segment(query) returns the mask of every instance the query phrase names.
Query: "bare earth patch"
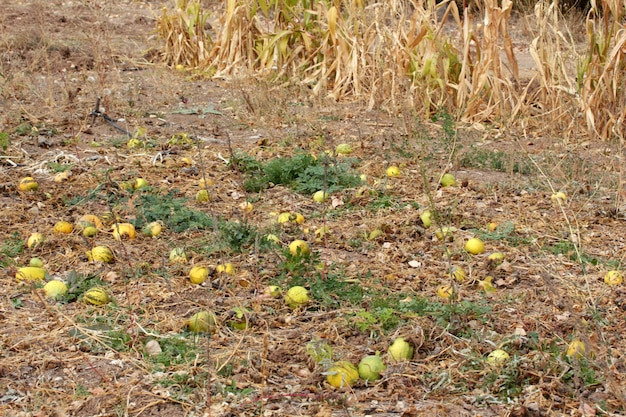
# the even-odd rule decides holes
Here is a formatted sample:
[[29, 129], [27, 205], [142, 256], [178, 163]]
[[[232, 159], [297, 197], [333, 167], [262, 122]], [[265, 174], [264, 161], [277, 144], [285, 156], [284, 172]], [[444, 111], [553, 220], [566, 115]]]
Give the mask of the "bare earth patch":
[[[0, 320], [0, 413], [9, 416], [415, 416], [428, 415], [481, 416], [624, 415], [626, 411], [626, 291], [624, 285], [608, 286], [603, 280], [606, 270], [622, 270], [626, 254], [621, 147], [614, 143], [579, 142], [481, 126], [460, 126], [442, 114], [437, 120], [421, 121], [401, 111], [366, 110], [364, 105], [311, 97], [305, 87], [278, 87], [254, 80], [209, 80], [160, 65], [154, 29], [163, 1], [32, 1], [5, 4], [0, 19], [0, 134], [6, 133], [0, 154]], [[246, 156], [262, 162], [305, 154], [321, 155], [341, 142], [352, 145], [355, 172], [368, 176], [362, 184], [337, 190], [326, 204], [313, 203], [310, 193], [298, 193], [288, 184], [268, 184], [257, 193], [247, 188], [259, 171], [248, 171]], [[380, 380], [337, 389], [325, 382], [325, 363], [317, 363], [306, 347], [311, 341], [331, 345], [334, 359], [357, 363], [365, 355], [381, 352], [388, 366]], [[51, 232], [59, 219], [74, 223], [86, 213], [118, 215], [118, 221], [144, 226], [152, 215], [167, 226], [159, 237], [115, 241], [110, 225], [89, 239], [77, 229], [67, 236]], [[70, 297], [57, 302], [46, 298], [40, 282], [17, 282], [14, 274], [34, 257], [42, 259], [49, 277], [69, 281]], [[294, 311], [263, 292], [269, 284], [305, 286], [311, 290], [312, 303]], [[200, 286], [189, 283], [188, 272], [193, 264], [220, 264], [233, 263], [235, 275], [215, 274]], [[212, 334], [195, 335], [185, 328], [187, 318], [204, 308], [214, 311], [220, 322]], [[400, 334], [416, 348], [412, 361], [389, 362], [386, 348]], [[114, 301], [104, 306], [88, 306], [81, 299], [87, 284], [106, 288]], [[312, 259], [294, 260], [285, 248], [294, 238], [308, 241], [314, 253]], [[90, 262], [85, 252], [97, 244], [112, 247], [116, 262], [109, 264]], [[93, 111], [98, 96], [102, 110], [114, 124], [136, 136], [144, 145], [129, 149], [127, 136]], [[303, 225], [276, 226], [277, 213], [298, 211], [307, 219]], [[484, 239], [487, 253], [471, 257], [463, 249], [464, 242], [475, 235]], [[240, 331], [229, 326], [236, 307], [246, 308], [247, 328]], [[209, 203], [195, 200], [199, 178], [211, 179]], [[507, 350], [511, 359], [503, 364], [488, 363], [487, 355], [496, 348]], [[434, 236], [440, 225], [456, 227], [453, 240], [441, 242]], [[455, 288], [455, 300], [439, 299], [436, 288], [451, 283]], [[565, 355], [570, 343], [579, 338], [587, 347], [580, 356]], [[31, 175], [39, 182], [37, 191], [19, 190], [20, 179]], [[455, 174], [458, 186], [441, 188], [437, 182], [445, 171]], [[29, 249], [24, 242], [35, 231], [46, 235], [44, 244]], [[169, 253], [178, 246], [186, 251], [188, 263], [171, 263]], [[463, 267], [468, 278], [455, 283], [448, 272], [451, 265]], [[435, 225], [426, 228], [419, 217], [426, 208], [436, 212]], [[332, 178], [341, 158], [329, 157], [326, 178]], [[144, 177], [150, 188], [135, 191], [127, 184]], [[401, 177], [386, 178], [385, 169], [391, 164], [400, 167]], [[145, 346], [153, 339], [163, 352], [151, 356]], [[487, 259], [495, 251], [506, 255], [501, 265]], [[264, 237], [275, 233], [281, 244], [271, 247]], [[568, 198], [560, 203], [550, 197], [562, 189]], [[252, 202], [252, 212], [241, 211], [241, 202]], [[68, 178], [57, 183], [56, 174], [69, 171]], [[484, 291], [488, 275], [496, 290]], [[217, 12], [220, 3], [206, 6]], [[382, 236], [369, 239], [375, 229]]]

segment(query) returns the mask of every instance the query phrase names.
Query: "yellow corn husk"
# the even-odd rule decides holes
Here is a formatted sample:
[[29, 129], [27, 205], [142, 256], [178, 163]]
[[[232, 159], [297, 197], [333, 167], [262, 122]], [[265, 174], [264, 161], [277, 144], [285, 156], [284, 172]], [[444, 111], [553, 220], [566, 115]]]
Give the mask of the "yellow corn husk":
[[337, 7], [333, 6], [328, 9], [327, 14], [328, 28], [332, 38], [334, 39], [336, 36], [336, 29], [338, 16], [338, 12]]

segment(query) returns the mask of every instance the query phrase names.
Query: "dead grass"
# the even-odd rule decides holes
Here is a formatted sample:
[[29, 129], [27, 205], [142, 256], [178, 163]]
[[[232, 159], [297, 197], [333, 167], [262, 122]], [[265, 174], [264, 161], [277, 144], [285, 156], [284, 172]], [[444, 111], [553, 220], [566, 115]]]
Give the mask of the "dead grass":
[[[0, 123], [0, 231], [0, 317], [0, 410], [7, 415], [251, 416], [478, 415], [619, 415], [625, 413], [624, 285], [609, 287], [602, 280], [607, 269], [624, 269], [625, 252], [619, 144], [543, 135], [550, 116], [562, 132], [576, 131], [564, 108], [550, 112], [538, 106], [539, 118], [524, 117], [525, 108], [540, 98], [557, 103], [573, 98], [553, 85], [567, 82], [566, 70], [554, 57], [566, 58], [562, 23], [547, 9], [537, 9], [545, 28], [533, 34], [538, 51], [560, 51], [565, 55], [537, 53], [545, 75], [535, 77], [536, 89], [516, 82], [509, 60], [493, 43], [509, 49], [507, 5], [486, 7], [494, 22], [478, 31], [451, 6], [445, 5], [464, 42], [444, 40], [447, 28], [406, 4], [390, 3], [391, 10], [355, 3], [336, 15], [322, 3], [310, 19], [329, 33], [326, 39], [312, 26], [306, 32], [338, 49], [306, 68], [298, 66], [306, 49], [282, 48], [278, 37], [264, 70], [275, 77], [228, 81], [203, 78], [209, 67], [176, 71], [145, 62], [146, 36], [155, 28], [138, 1], [115, 0], [105, 10], [75, 3], [60, 10], [40, 1], [39, 8], [9, 5], [6, 16], [76, 16], [57, 33], [58, 20], [32, 19], [23, 22], [43, 22], [41, 41], [17, 48], [18, 27], [0, 33], [2, 108]], [[323, 160], [324, 188], [345, 158], [323, 153], [341, 143], [351, 144], [356, 169], [368, 177], [359, 187], [338, 190], [323, 207], [287, 185], [269, 185], [258, 193], [244, 191], [245, 180], [263, 172], [245, 169], [250, 157], [234, 169], [224, 161], [245, 154], [262, 164], [280, 157], [285, 169], [291, 156], [314, 154]], [[357, 361], [379, 350], [388, 366], [380, 381], [335, 390], [324, 381], [328, 365], [309, 356], [306, 347], [311, 342], [330, 345], [334, 360]], [[63, 301], [46, 300], [40, 283], [16, 283], [15, 272], [33, 257], [41, 258], [50, 277], [69, 282], [73, 292]], [[57, 220], [75, 221], [86, 212], [110, 219], [95, 238], [51, 233]], [[113, 215], [138, 227], [156, 218], [166, 226], [160, 237], [118, 241], [112, 236]], [[102, 33], [80, 39], [65, 61], [56, 59], [51, 39], [79, 32], [84, 23], [107, 18]], [[312, 303], [298, 311], [287, 308], [282, 298], [264, 296], [266, 285], [304, 285], [311, 291]], [[140, 138], [140, 147], [127, 147], [128, 138], [90, 114], [97, 96], [106, 97], [104, 111]], [[188, 282], [191, 265], [233, 263], [235, 275], [215, 275], [200, 286]], [[212, 334], [194, 335], [185, 329], [185, 320], [205, 308], [214, 311], [219, 322]], [[392, 363], [386, 352], [391, 340], [401, 335], [410, 340], [416, 351], [411, 361]], [[83, 304], [80, 294], [96, 284], [108, 290], [114, 301], [100, 308]], [[232, 46], [216, 74], [246, 60], [243, 37], [228, 39]], [[446, 301], [436, 296], [437, 287], [451, 283], [450, 266], [463, 267], [468, 279], [454, 284], [454, 299]], [[117, 259], [111, 264], [90, 263], [84, 253], [97, 243], [112, 247]], [[353, 42], [358, 13], [376, 17], [357, 31], [369, 45], [397, 46], [394, 56]], [[286, 255], [286, 246], [294, 239], [307, 239], [315, 256], [300, 261]], [[326, 73], [325, 86], [294, 84], [289, 71], [300, 71], [311, 77]], [[483, 238], [488, 253], [470, 257], [462, 246], [473, 235]], [[488, 122], [507, 117], [506, 108], [526, 127], [496, 130]], [[302, 212], [305, 224], [275, 225], [277, 212]], [[231, 28], [250, 29], [244, 9], [232, 3]], [[209, 203], [195, 202], [199, 178], [211, 179]], [[587, 351], [578, 359], [564, 354], [575, 338], [584, 341]], [[21, 192], [17, 185], [23, 176], [33, 176], [40, 184], [36, 192]], [[500, 366], [487, 362], [487, 355], [499, 347], [512, 357]], [[28, 249], [24, 242], [34, 230], [46, 234], [44, 245]], [[439, 242], [434, 231], [446, 225], [458, 229], [451, 241]], [[246, 308], [244, 331], [230, 327], [236, 308]], [[444, 172], [455, 173], [459, 186], [442, 188], [437, 184]], [[173, 248], [183, 248], [189, 261], [183, 265], [169, 262]], [[262, 29], [290, 20], [268, 11]], [[433, 211], [434, 226], [424, 228], [420, 216], [425, 208]], [[139, 191], [126, 186], [141, 176], [150, 187]], [[180, 64], [193, 68], [194, 39], [184, 38], [192, 57]], [[506, 261], [499, 265], [486, 259], [491, 252], [504, 252]], [[469, 102], [456, 112], [440, 112], [458, 100]], [[400, 178], [386, 178], [386, 167], [400, 166]], [[25, 66], [30, 53], [49, 65]], [[280, 244], [272, 247], [263, 239], [270, 232], [278, 237]], [[566, 201], [551, 201], [555, 190], [567, 192]], [[245, 199], [255, 204], [252, 212], [242, 212], [240, 205]], [[464, 114], [476, 122], [470, 129], [458, 121]], [[355, 97], [357, 87], [363, 101], [335, 101], [341, 97]], [[72, 67], [90, 56], [98, 65]], [[306, 33], [291, 31], [285, 38], [302, 40]], [[62, 93], [78, 89], [70, 106]], [[55, 182], [56, 172], [70, 172], [66, 180]], [[496, 291], [483, 291], [490, 275]], [[413, 17], [404, 26], [394, 15]], [[162, 354], [147, 351], [157, 342]], [[383, 234], [370, 239], [373, 229]]]
[[[582, 133], [579, 127], [583, 120], [591, 137], [605, 139], [623, 138], [623, 112], [621, 59], [624, 39], [619, 30], [624, 7], [616, 0], [604, 1], [587, 14], [587, 51], [581, 51], [566, 27], [558, 4], [538, 1], [528, 29], [537, 35], [531, 41], [530, 53], [537, 67], [536, 75], [529, 80], [520, 80], [518, 65], [509, 28], [513, 2], [484, 1], [480, 8], [483, 18], [459, 11], [455, 2], [440, 3], [416, 1], [365, 5], [360, 2], [341, 2], [335, 5], [319, 2], [313, 7], [304, 2], [289, 6], [278, 2], [265, 3], [254, 0], [233, 0], [227, 2], [214, 36], [214, 47], [206, 59], [196, 59], [192, 66], [219, 77], [255, 74], [281, 82], [285, 81], [309, 85], [314, 95], [323, 94], [338, 100], [350, 97], [369, 103], [369, 107], [394, 105], [404, 107], [409, 103], [412, 111], [426, 118], [443, 108], [461, 121], [544, 128], [573, 137]], [[161, 37], [166, 40], [165, 56], [168, 62], [178, 63], [186, 46], [177, 46], [170, 39], [191, 37], [183, 18], [164, 14], [161, 19]], [[199, 7], [197, 2], [178, 4], [178, 16], [184, 16]]]

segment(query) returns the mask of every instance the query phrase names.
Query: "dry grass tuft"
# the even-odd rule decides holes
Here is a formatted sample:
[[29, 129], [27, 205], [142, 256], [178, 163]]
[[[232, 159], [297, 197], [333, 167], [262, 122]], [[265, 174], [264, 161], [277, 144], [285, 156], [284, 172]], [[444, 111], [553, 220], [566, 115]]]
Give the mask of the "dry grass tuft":
[[169, 65], [180, 65], [190, 68], [197, 68], [207, 57], [212, 45], [212, 40], [205, 30], [209, 14], [203, 10], [198, 0], [176, 0], [174, 10], [170, 12], [166, 7], [162, 8], [162, 13], [157, 23], [157, 33], [164, 42], [163, 56]]
[[587, 50], [583, 60], [577, 67], [577, 80], [583, 81], [579, 87], [581, 91], [581, 110], [585, 117], [588, 129], [603, 138], [624, 138], [626, 111], [625, 105], [626, 101], [626, 64], [624, 60], [626, 53], [626, 31], [623, 24], [626, 11], [626, 5], [616, 0], [602, 0], [599, 8], [594, 1], [587, 22]]

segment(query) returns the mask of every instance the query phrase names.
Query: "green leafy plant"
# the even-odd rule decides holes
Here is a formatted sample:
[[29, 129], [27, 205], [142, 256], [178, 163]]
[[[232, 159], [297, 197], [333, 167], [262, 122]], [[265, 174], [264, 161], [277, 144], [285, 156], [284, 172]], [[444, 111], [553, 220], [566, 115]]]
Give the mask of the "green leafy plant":
[[446, 144], [452, 144], [456, 137], [457, 133], [456, 126], [456, 122], [453, 117], [449, 112], [442, 108], [438, 113], [434, 114], [432, 118], [434, 122], [441, 121], [442, 123], [442, 127], [444, 134], [444, 140]]
[[171, 147], [179, 146], [185, 149], [189, 148], [194, 145], [194, 141], [187, 133], [181, 132], [183, 133], [176, 133], [167, 141], [167, 145]]
[[364, 292], [363, 287], [356, 282], [347, 281], [342, 278], [342, 274], [337, 272], [329, 272], [325, 277], [320, 273], [316, 273], [312, 280], [308, 281], [313, 298], [321, 304], [331, 308], [340, 308], [350, 306], [359, 305], [363, 298]]
[[203, 388], [203, 384], [207, 377], [206, 373], [203, 372], [198, 374], [187, 371], [179, 371], [177, 372], [169, 372], [164, 375], [164, 377], [157, 381], [156, 384], [168, 390], [168, 395], [179, 401], [188, 400], [189, 396], [198, 390]]
[[247, 154], [236, 151], [229, 163], [230, 166], [235, 166], [239, 170], [246, 173], [253, 174], [262, 174], [264, 166], [262, 162]]
[[5, 267], [10, 265], [14, 263], [13, 258], [18, 256], [22, 251], [25, 245], [24, 241], [21, 237], [17, 231], [9, 237], [4, 240], [0, 249], [0, 266]]
[[484, 323], [488, 322], [492, 309], [491, 305], [465, 300], [453, 303], [444, 303], [434, 302], [429, 305], [426, 311], [428, 315], [436, 319], [437, 323], [444, 327], [449, 325], [453, 325], [450, 331], [454, 332], [456, 327], [460, 332], [465, 330], [468, 322], [471, 320], [478, 320]]
[[592, 361], [584, 357], [573, 360], [570, 360], [570, 368], [565, 371], [562, 378], [566, 381], [578, 380], [582, 386], [588, 389], [592, 388], [592, 387], [602, 383], [602, 377], [596, 364]]
[[[402, 138], [402, 140], [398, 142], [394, 141], [391, 145], [391, 150], [397, 155], [403, 158], [411, 159], [415, 157], [416, 155], [413, 147], [406, 138]], [[386, 159], [394, 159], [391, 155]]]
[[286, 252], [285, 259], [278, 267], [284, 271], [273, 282], [287, 289], [292, 286], [301, 285], [309, 288], [312, 296], [319, 305], [333, 309], [331, 308], [342, 308], [359, 305], [366, 291], [358, 282], [344, 279], [341, 271], [328, 271], [324, 274], [318, 270], [314, 269], [312, 265], [317, 265], [318, 261], [318, 256], [314, 253], [307, 257], [300, 256], [294, 256]]
[[[244, 368], [248, 366], [248, 361], [235, 358], [231, 358], [228, 362], [223, 363], [218, 366], [217, 374], [225, 379], [233, 376], [236, 368]], [[254, 388], [251, 387], [243, 388], [238, 387], [234, 378], [229, 385], [217, 384], [217, 391], [223, 394], [230, 394], [246, 396], [254, 392]]]
[[311, 154], [301, 153], [289, 158], [279, 158], [268, 161], [263, 168], [263, 173], [269, 182], [276, 184], [280, 184], [292, 187], [294, 186], [297, 179], [309, 168], [317, 165], [315, 158]]
[[191, 248], [197, 253], [210, 254], [221, 251], [230, 251], [234, 253], [240, 253], [247, 249], [254, 248], [262, 252], [266, 252], [275, 248], [275, 244], [265, 238], [266, 232], [258, 229], [255, 225], [245, 220], [226, 220], [219, 218], [217, 220], [217, 235], [212, 227], [208, 233], [190, 244]]
[[173, 337], [161, 338], [158, 339], [159, 346], [161, 347], [162, 353], [149, 357], [153, 364], [154, 363], [157, 370], [166, 370], [172, 366], [192, 364], [200, 354], [198, 345], [189, 339], [181, 336], [171, 336]]
[[2, 150], [6, 150], [9, 147], [11, 143], [9, 134], [6, 132], [0, 132], [0, 148], [2, 148]]
[[349, 316], [349, 322], [362, 332], [370, 332], [370, 338], [391, 331], [397, 327], [401, 321], [398, 313], [396, 309], [389, 307], [379, 307], [369, 310], [361, 310], [352, 315]]
[[533, 172], [533, 166], [524, 160], [517, 160], [516, 157], [502, 151], [487, 149], [477, 148], [472, 145], [469, 151], [463, 153], [463, 155], [460, 159], [459, 164], [463, 167], [487, 169], [502, 172], [510, 172], [528, 175]]
[[[133, 344], [133, 332], [128, 327], [129, 316], [123, 312], [113, 304], [109, 304], [111, 308], [88, 311], [84, 314], [80, 314], [76, 316], [76, 326], [68, 331], [69, 335], [77, 339], [83, 347], [93, 353], [103, 353], [112, 350], [118, 352], [128, 352]], [[139, 310], [136, 312], [141, 315], [142, 311]]]
[[258, 238], [266, 247], [267, 240], [259, 239], [260, 235], [256, 227], [245, 221], [220, 221], [218, 224], [218, 228], [220, 236], [220, 242], [225, 244], [234, 252], [242, 252], [243, 248], [254, 245]]
[[93, 201], [101, 203], [107, 206], [113, 206], [125, 203], [129, 198], [129, 194], [122, 192], [119, 184], [109, 179], [108, 175], [103, 178], [97, 178], [98, 185], [82, 194], [83, 195], [77, 195], [68, 199], [65, 199], [64, 203], [68, 206], [79, 206]]
[[309, 256], [293, 255], [287, 247], [282, 252], [283, 257], [277, 268], [281, 273], [274, 279], [272, 283], [285, 287], [296, 285], [301, 285], [308, 286], [307, 280], [315, 273], [314, 264], [319, 261], [319, 256], [316, 252], [312, 252]]
[[104, 352], [107, 350], [112, 350], [118, 352], [123, 352], [128, 351], [131, 344], [132, 343], [131, 336], [127, 331], [123, 330], [112, 330], [107, 332], [100, 336], [100, 339], [103, 343], [101, 350], [97, 350], [92, 349], [92, 352], [98, 352], [96, 351]]
[[228, 385], [224, 386], [224, 388], [223, 392], [240, 396], [248, 396], [253, 393], [255, 392], [255, 388], [251, 387], [241, 388], [238, 387], [236, 381], [233, 379], [230, 385]]
[[404, 204], [400, 201], [398, 197], [390, 194], [382, 193], [378, 193], [373, 200], [368, 203], [367, 208], [372, 211], [376, 212], [383, 209], [393, 208], [397, 209], [401, 208]]
[[292, 157], [278, 158], [262, 163], [247, 155], [236, 155], [233, 162], [247, 176], [244, 180], [244, 186], [248, 192], [257, 192], [267, 187], [271, 184], [287, 186], [300, 193], [309, 194], [324, 189], [331, 193], [342, 189], [356, 186], [361, 183], [360, 175], [352, 168], [358, 161], [353, 158], [347, 158], [340, 160], [331, 159], [327, 154], [321, 154], [317, 158], [307, 153], [298, 153]]
[[261, 176], [262, 177], [253, 176], [249, 176], [244, 179], [243, 184], [244, 188], [247, 192], [255, 192], [257, 193], [267, 188], [269, 184], [265, 177]]
[[24, 122], [16, 127], [14, 131], [17, 135], [22, 136], [24, 136], [31, 133], [33, 129], [33, 127], [30, 123], [26, 122]]
[[575, 261], [579, 261], [585, 264], [597, 265], [603, 263], [602, 259], [593, 256], [579, 250], [577, 253], [576, 249], [575, 244], [569, 241], [559, 241], [554, 244], [545, 246], [544, 249], [549, 253], [560, 255], [565, 255], [569, 259]]
[[78, 398], [86, 398], [91, 396], [92, 394], [91, 393], [85, 386], [81, 384], [77, 384], [74, 390], [74, 396]]
[[[359, 330], [369, 332], [371, 336], [387, 333], [395, 329], [404, 322], [407, 316], [416, 312], [415, 310], [426, 311], [426, 307], [429, 302], [425, 299], [412, 299], [405, 294], [401, 294], [384, 291], [368, 291], [364, 296], [364, 302], [368, 307], [357, 312], [350, 320]], [[412, 300], [408, 303], [400, 301], [408, 298]]]
[[62, 172], [64, 172], [71, 169], [75, 165], [73, 164], [66, 164], [50, 161], [47, 165], [50, 170], [57, 173]]
[[324, 189], [331, 193], [347, 188], [355, 187], [362, 183], [359, 174], [352, 168], [358, 161], [353, 158], [347, 158], [340, 161], [330, 161], [326, 155], [322, 155], [317, 159], [315, 164], [307, 167], [296, 179], [295, 191], [305, 194], [310, 194], [320, 190]]
[[153, 221], [162, 221], [170, 229], [178, 233], [188, 230], [204, 230], [213, 227], [213, 219], [208, 215], [203, 212], [190, 209], [186, 205], [187, 199], [175, 197], [174, 192], [168, 192], [164, 194], [154, 193], [145, 193], [140, 195], [136, 203], [137, 219], [134, 225], [139, 228]]
[[515, 228], [515, 224], [512, 222], [505, 222], [497, 227], [495, 231], [475, 230], [476, 237], [477, 237], [483, 240], [502, 240], [507, 242], [513, 246], [517, 246], [529, 243], [530, 239], [520, 235], [516, 232]]
[[529, 383], [526, 373], [522, 371], [520, 364], [520, 360], [517, 356], [513, 355], [510, 360], [506, 361], [502, 366], [496, 367], [490, 366], [489, 370], [482, 380], [482, 386], [489, 390], [493, 394], [502, 399], [510, 399], [518, 397]]
[[58, 298], [58, 301], [65, 302], [73, 302], [79, 299], [85, 292], [94, 287], [101, 287], [105, 286], [99, 275], [100, 274], [81, 274], [74, 270], [71, 270], [66, 277], [66, 281], [68, 288], [68, 293], [64, 296]]

